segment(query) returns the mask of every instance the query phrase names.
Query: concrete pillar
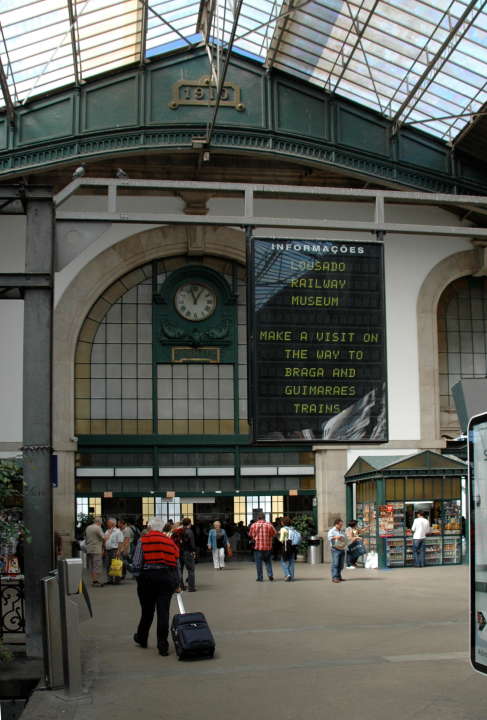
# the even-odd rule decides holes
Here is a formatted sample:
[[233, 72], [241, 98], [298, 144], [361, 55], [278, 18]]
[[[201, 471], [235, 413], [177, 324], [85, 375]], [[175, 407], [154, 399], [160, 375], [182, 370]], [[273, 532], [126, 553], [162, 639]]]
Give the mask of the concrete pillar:
[[53, 490], [53, 528], [61, 537], [63, 545], [63, 557], [71, 557], [71, 543], [74, 538], [75, 496], [75, 451], [56, 451], [58, 458], [58, 487]]
[[326, 538], [326, 534], [336, 518], [341, 517], [345, 522], [346, 516], [346, 495], [344, 477], [347, 467], [347, 446], [315, 446], [316, 483], [318, 524], [318, 531], [325, 539], [325, 562], [330, 562], [330, 553]]
[[[51, 413], [52, 332], [52, 287], [26, 289], [24, 296], [23, 401], [24, 522], [31, 533], [31, 542], [25, 544], [25, 594], [27, 655], [31, 657], [42, 657], [42, 611], [40, 579], [54, 567], [53, 562], [51, 462], [52, 452]], [[53, 275], [53, 255], [54, 217], [52, 200], [49, 194], [36, 191], [35, 195], [27, 198], [26, 253], [26, 272]]]

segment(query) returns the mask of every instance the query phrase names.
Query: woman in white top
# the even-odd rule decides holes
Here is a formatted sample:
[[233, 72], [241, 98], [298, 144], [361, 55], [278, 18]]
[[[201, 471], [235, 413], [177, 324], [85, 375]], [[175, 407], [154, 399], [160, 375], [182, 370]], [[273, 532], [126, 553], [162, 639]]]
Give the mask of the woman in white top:
[[357, 566], [357, 562], [362, 553], [358, 553], [357, 551], [361, 551], [363, 548], [361, 541], [360, 531], [357, 525], [357, 520], [351, 520], [345, 531], [345, 534], [348, 542], [347, 551], [347, 569], [355, 569]]
[[295, 559], [295, 549], [292, 545], [291, 540], [291, 526], [292, 524], [289, 517], [286, 516], [282, 518], [282, 524], [279, 535], [279, 541], [281, 545], [281, 557], [280, 561], [284, 574], [284, 579], [286, 582], [290, 582], [294, 580]]

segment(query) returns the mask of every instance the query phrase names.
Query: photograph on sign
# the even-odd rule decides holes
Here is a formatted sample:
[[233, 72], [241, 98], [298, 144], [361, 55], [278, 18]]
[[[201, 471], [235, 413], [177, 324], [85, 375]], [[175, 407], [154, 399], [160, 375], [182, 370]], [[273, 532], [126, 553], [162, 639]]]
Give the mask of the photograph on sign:
[[470, 423], [468, 432], [469, 442], [469, 476], [471, 539], [470, 558], [471, 601], [470, 606], [470, 612], [471, 662], [475, 669], [487, 675], [487, 412], [473, 418]]
[[253, 238], [251, 244], [252, 358], [254, 439], [258, 441], [307, 441], [322, 440], [330, 442], [387, 441], [387, 404], [383, 248], [380, 243], [344, 242]]

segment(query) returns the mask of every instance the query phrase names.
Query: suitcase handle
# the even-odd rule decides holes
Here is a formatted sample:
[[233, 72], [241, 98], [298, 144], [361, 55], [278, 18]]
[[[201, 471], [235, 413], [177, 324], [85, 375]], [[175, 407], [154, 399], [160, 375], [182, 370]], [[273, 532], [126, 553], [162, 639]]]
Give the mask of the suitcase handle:
[[184, 605], [182, 598], [182, 593], [180, 592], [176, 593], [176, 597], [179, 609], [180, 614], [186, 614], [186, 613]]

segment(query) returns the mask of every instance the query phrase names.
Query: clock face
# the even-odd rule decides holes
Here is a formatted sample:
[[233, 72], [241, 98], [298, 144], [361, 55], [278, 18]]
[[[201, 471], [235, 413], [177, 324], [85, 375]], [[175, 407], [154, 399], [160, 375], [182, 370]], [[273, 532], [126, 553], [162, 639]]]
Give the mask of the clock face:
[[195, 322], [198, 322], [206, 319], [212, 315], [216, 309], [217, 301], [216, 293], [210, 287], [199, 282], [186, 282], [178, 288], [175, 294], [174, 301], [176, 310], [184, 319]]

